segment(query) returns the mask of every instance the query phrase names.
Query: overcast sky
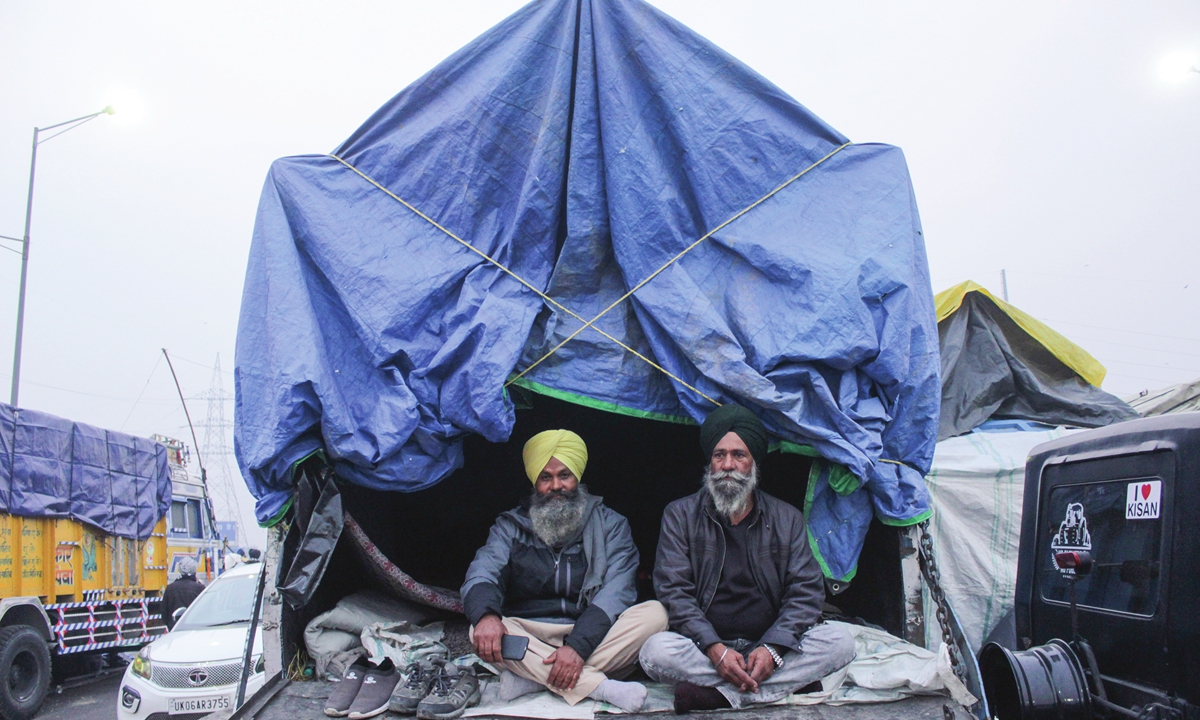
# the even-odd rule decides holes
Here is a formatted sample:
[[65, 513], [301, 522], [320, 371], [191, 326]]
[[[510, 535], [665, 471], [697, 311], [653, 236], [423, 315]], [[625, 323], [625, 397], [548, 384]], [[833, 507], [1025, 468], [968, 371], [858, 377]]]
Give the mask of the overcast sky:
[[[104, 116], [40, 147], [33, 222], [20, 405], [139, 435], [188, 435], [160, 348], [170, 349], [195, 421], [207, 420], [215, 359], [220, 354], [225, 392], [232, 392], [233, 353], [244, 271], [258, 197], [269, 163], [280, 156], [329, 152], [390, 97], [523, 3], [506, 0], [283, 2], [0, 2], [0, 235], [20, 236], [23, 228], [32, 130], [132, 100], [145, 111]], [[1123, 396], [1200, 376], [1200, 72], [1170, 84], [1157, 73], [1163, 57], [1184, 52], [1200, 63], [1200, 2], [1167, 1], [843, 2], [661, 0], [655, 4], [753, 67], [855, 142], [884, 142], [902, 147], [909, 162], [928, 245], [935, 292], [970, 278], [1000, 293], [1000, 272], [1007, 269], [1010, 300], [1087, 349], [1110, 369], [1104, 388]], [[19, 254], [0, 251], [0, 392], [7, 400], [20, 264]], [[247, 525], [251, 502], [228, 457]], [[219, 477], [221, 458], [205, 460]]]

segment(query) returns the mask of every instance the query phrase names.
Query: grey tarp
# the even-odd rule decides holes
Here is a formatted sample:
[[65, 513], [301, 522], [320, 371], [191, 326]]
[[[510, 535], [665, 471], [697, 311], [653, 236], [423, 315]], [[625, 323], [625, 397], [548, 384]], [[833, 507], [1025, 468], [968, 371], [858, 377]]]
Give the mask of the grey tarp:
[[942, 395], [938, 440], [969, 432], [991, 418], [1010, 418], [1031, 420], [1056, 425], [1099, 427], [1138, 417], [1138, 413], [1122, 400], [1089, 383], [1022, 328], [986, 295], [980, 292], [967, 292], [958, 310], [938, 323], [941, 354]]

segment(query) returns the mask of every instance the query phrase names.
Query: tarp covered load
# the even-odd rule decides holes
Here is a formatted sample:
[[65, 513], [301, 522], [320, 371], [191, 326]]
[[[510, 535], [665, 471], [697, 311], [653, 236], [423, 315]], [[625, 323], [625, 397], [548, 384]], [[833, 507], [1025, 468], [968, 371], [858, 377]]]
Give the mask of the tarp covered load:
[[968, 281], [939, 293], [936, 299], [941, 350], [942, 394], [939, 440], [968, 432], [990, 419], [1025, 419], [1049, 424], [1092, 428], [1136, 418], [1139, 414], [1123, 401], [1099, 388], [1107, 371], [1090, 354], [1041, 322], [994, 296], [974, 282]]
[[1144, 391], [1136, 396], [1126, 398], [1127, 402], [1143, 417], [1166, 414], [1200, 411], [1200, 378], [1189, 382], [1170, 386], [1154, 391]]
[[68, 518], [84, 522], [110, 534], [127, 538], [146, 539], [171, 505], [171, 481], [166, 448], [152, 440], [103, 429], [0, 403], [0, 512], [26, 517]]
[[738, 402], [754, 410], [778, 439], [810, 448], [835, 465], [811, 490], [810, 524], [818, 553], [832, 578], [851, 576], [871, 514], [902, 525], [929, 515], [923, 477], [934, 451], [940, 386], [937, 335], [923, 239], [906, 163], [895, 146], [854, 144], [737, 60], [641, 0], [554, 0], [531, 3], [462, 49], [387, 103], [331, 155], [276, 160], [264, 186], [250, 254], [237, 342], [236, 452], [264, 523], [288, 507], [293, 463], [321, 449], [343, 479], [380, 490], [416, 491], [438, 482], [462, 464], [461, 438], [474, 432], [493, 442], [507, 441], [515, 418], [505, 383], [608, 410], [670, 421], [698, 422], [720, 403]]

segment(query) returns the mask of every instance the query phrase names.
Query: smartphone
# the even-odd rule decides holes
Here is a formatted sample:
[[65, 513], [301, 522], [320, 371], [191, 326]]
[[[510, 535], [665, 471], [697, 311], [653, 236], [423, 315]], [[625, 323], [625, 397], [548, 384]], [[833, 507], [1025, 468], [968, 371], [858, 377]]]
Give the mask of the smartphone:
[[506, 660], [519, 661], [523, 660], [526, 654], [529, 641], [529, 637], [520, 635], [504, 634], [501, 640], [501, 657]]

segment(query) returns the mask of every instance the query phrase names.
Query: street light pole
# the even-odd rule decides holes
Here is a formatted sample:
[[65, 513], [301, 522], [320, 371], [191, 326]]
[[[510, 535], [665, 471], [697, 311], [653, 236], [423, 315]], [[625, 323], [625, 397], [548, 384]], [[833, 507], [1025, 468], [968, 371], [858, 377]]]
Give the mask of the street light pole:
[[[29, 182], [24, 230], [22, 241], [22, 258], [15, 340], [10, 404], [16, 406], [18, 401], [26, 288], [29, 254], [31, 221], [37, 153], [38, 145], [79, 126], [103, 114], [113, 115], [115, 110], [111, 105], [98, 112], [44, 128], [34, 128]], [[61, 128], [65, 128], [41, 140], [39, 135], [45, 131]]]

